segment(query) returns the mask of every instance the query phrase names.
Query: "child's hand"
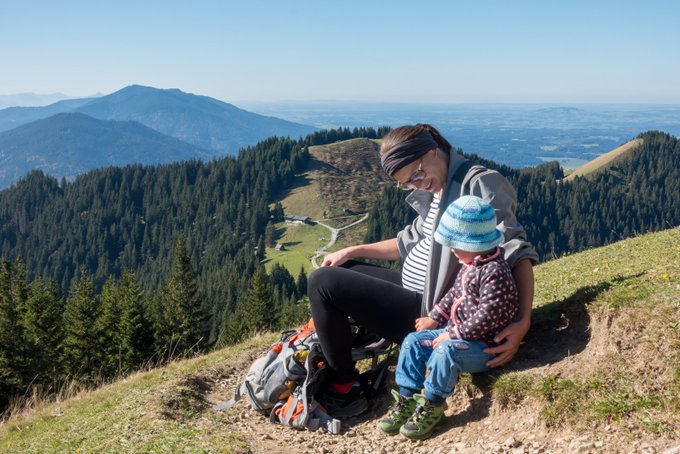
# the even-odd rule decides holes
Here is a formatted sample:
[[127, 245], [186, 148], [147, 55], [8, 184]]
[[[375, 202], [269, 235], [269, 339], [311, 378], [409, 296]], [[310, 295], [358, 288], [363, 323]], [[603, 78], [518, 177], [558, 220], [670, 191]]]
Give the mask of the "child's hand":
[[421, 331], [433, 329], [437, 327], [438, 325], [436, 321], [429, 317], [423, 317], [416, 319], [415, 324], [416, 331]]
[[450, 336], [448, 332], [444, 331], [437, 337], [433, 340], [432, 344], [432, 348], [436, 348], [440, 343], [450, 340]]

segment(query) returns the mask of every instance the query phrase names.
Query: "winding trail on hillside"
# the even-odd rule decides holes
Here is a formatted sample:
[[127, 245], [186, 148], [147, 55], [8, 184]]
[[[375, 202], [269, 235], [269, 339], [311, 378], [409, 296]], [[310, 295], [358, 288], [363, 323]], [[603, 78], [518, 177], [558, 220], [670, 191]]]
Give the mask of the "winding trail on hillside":
[[317, 251], [311, 259], [311, 263], [314, 269], [318, 269], [319, 267], [317, 260], [320, 256], [325, 255], [326, 251], [336, 243], [339, 232], [341, 231], [354, 226], [363, 222], [368, 218], [369, 214], [367, 213], [356, 221], [338, 229], [335, 228], [316, 220], [313, 221], [331, 231], [331, 241]]

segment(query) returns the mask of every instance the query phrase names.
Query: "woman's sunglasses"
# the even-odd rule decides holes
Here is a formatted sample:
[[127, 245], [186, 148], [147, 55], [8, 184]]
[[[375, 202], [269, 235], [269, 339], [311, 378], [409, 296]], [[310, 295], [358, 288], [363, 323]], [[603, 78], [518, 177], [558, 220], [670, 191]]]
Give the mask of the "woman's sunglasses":
[[421, 161], [417, 169], [412, 173], [410, 178], [406, 182], [401, 182], [397, 181], [397, 187], [398, 189], [407, 191], [408, 190], [418, 189], [420, 185], [426, 177], [426, 172], [422, 168], [422, 157]]

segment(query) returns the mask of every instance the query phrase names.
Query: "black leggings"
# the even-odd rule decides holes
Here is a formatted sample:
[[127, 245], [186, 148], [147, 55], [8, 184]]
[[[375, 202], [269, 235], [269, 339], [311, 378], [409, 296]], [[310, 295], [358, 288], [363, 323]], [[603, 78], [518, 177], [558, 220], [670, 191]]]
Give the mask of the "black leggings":
[[355, 261], [349, 261], [341, 267], [322, 267], [311, 273], [308, 280], [308, 294], [310, 299], [312, 315], [324, 353], [333, 372], [332, 380], [340, 384], [352, 380], [354, 368], [351, 357], [351, 335], [348, 316], [370, 331], [399, 344], [407, 334], [415, 330], [415, 321], [420, 315], [422, 295], [414, 291], [406, 289], [401, 285], [401, 274], [396, 271]]

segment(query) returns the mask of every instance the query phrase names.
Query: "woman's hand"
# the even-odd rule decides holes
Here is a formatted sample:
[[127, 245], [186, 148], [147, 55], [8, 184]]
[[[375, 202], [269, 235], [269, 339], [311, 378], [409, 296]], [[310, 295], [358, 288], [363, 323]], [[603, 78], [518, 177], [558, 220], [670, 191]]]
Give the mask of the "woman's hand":
[[446, 341], [450, 340], [450, 336], [448, 332], [446, 330], [443, 332], [437, 337], [433, 340], [432, 344], [432, 348], [435, 348], [440, 344]]
[[330, 253], [325, 256], [321, 266], [340, 266], [346, 262], [350, 259], [351, 247], [349, 247]]
[[438, 325], [436, 321], [429, 317], [423, 317], [416, 319], [415, 324], [416, 331], [421, 331], [433, 329], [437, 327]]
[[484, 353], [496, 355], [486, 363], [488, 367], [497, 367], [505, 364], [511, 360], [517, 352], [521, 342], [529, 329], [530, 321], [522, 320], [509, 325], [503, 330], [495, 336], [494, 341], [501, 345], [484, 349]]

